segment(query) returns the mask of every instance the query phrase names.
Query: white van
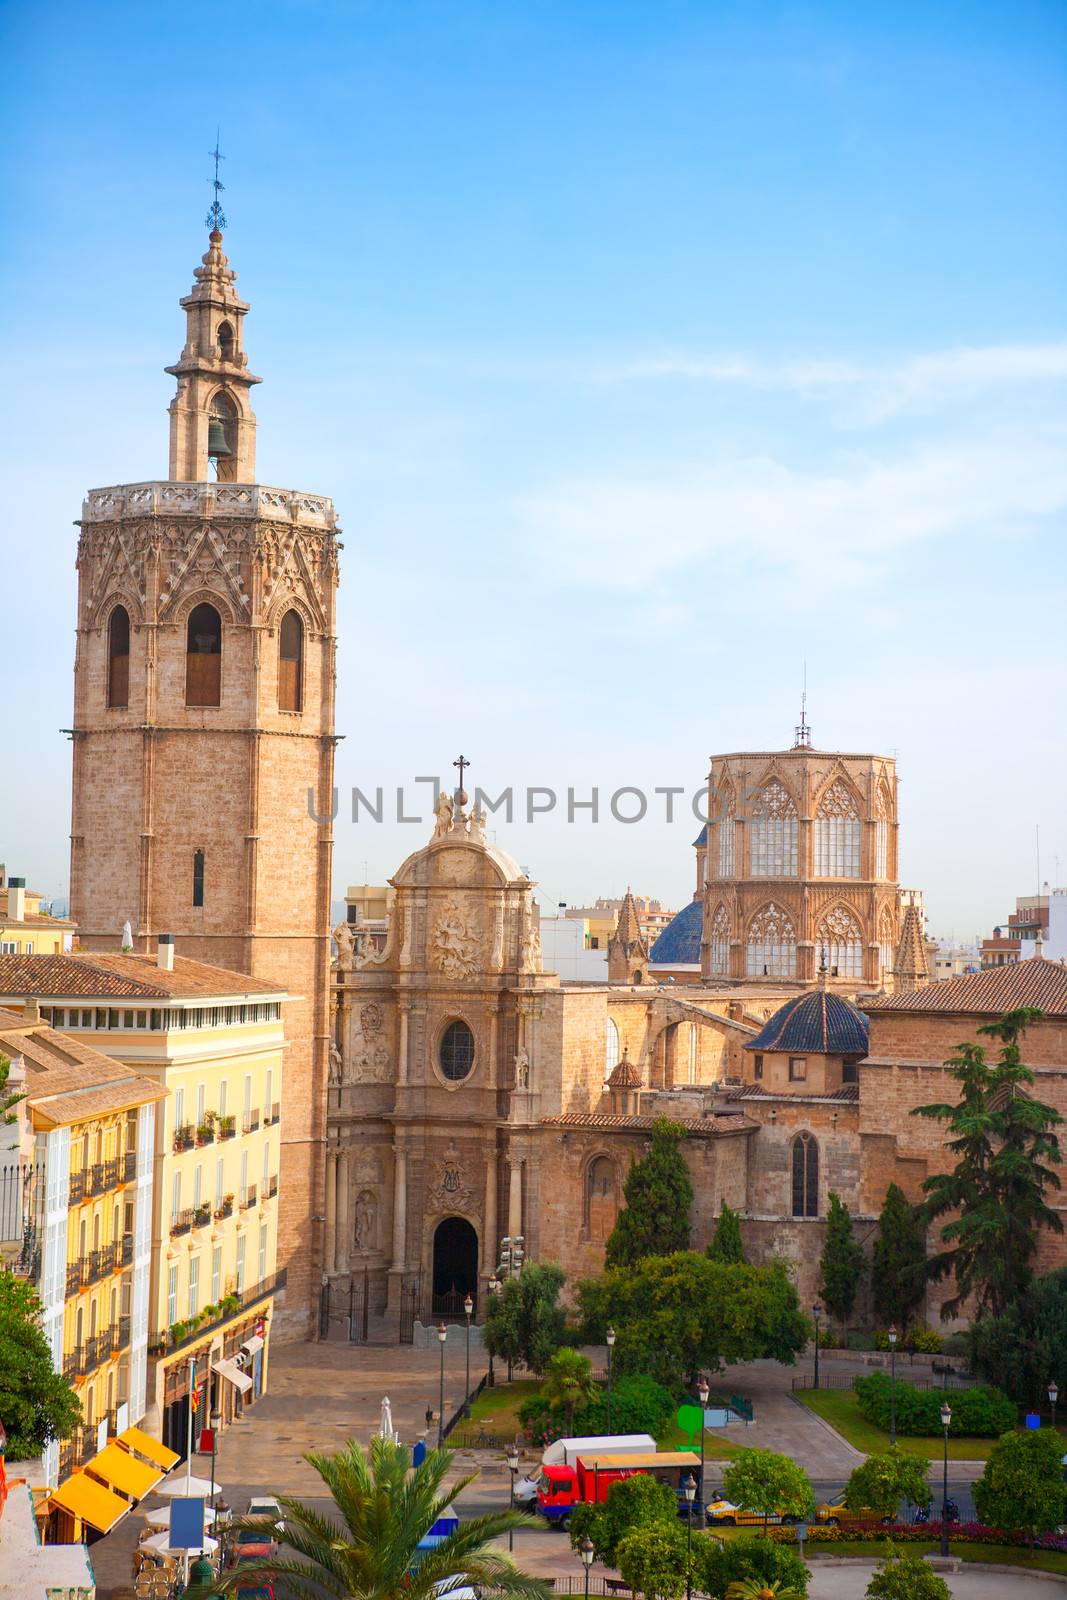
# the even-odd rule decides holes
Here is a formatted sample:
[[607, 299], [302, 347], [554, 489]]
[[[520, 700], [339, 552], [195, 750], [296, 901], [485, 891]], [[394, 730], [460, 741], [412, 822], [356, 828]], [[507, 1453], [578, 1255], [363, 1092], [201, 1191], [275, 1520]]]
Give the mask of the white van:
[[[580, 1455], [602, 1454], [633, 1455], [655, 1451], [657, 1447], [654, 1439], [646, 1433], [623, 1435], [564, 1438], [557, 1440], [544, 1448], [541, 1466], [562, 1465], [573, 1465]], [[518, 1506], [528, 1505], [535, 1501], [540, 1471], [534, 1475], [519, 1479], [515, 1486], [515, 1501]]]

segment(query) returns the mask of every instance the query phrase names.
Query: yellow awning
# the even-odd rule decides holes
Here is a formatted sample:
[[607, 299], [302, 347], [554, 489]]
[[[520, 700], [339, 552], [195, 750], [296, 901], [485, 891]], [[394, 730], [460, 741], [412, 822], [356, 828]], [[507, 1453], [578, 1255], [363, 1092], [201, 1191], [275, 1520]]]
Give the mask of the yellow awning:
[[85, 1472], [77, 1472], [50, 1495], [50, 1501], [102, 1533], [108, 1532], [132, 1509], [127, 1501], [86, 1476]]
[[161, 1481], [163, 1474], [156, 1468], [140, 1461], [112, 1441], [98, 1454], [87, 1463], [85, 1471], [94, 1473], [110, 1486], [134, 1501], [139, 1501]]
[[131, 1426], [118, 1436], [116, 1442], [130, 1451], [135, 1451], [166, 1472], [180, 1460], [179, 1454], [164, 1446], [157, 1440], [135, 1426]]

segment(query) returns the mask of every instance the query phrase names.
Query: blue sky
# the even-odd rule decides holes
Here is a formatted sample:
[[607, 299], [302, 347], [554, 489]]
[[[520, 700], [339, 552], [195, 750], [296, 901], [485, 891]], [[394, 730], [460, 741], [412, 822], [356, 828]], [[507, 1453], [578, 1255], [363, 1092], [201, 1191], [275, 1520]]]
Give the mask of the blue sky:
[[[904, 881], [925, 888], [933, 931], [967, 936], [1001, 918], [1036, 883], [1035, 829], [1041, 827], [1043, 877], [1067, 879], [1064, 616], [1067, 394], [1067, 12], [1058, 4], [787, 5], [528, 3], [73, 5], [44, 3], [5, 10], [1, 165], [7, 245], [0, 273], [4, 345], [6, 758], [0, 856], [49, 893], [66, 890], [70, 711], [76, 518], [86, 487], [163, 475], [170, 382], [161, 371], [183, 342], [178, 300], [203, 249], [209, 151], [221, 123], [229, 256], [253, 309], [245, 331], [258, 391], [260, 480], [333, 494], [346, 532], [340, 608], [339, 787], [394, 787], [466, 753], [485, 788], [576, 788], [700, 784], [710, 752], [790, 743], [806, 658], [811, 718], [819, 746], [899, 753]], [[680, 904], [692, 891], [691, 814], [667, 825], [659, 802], [654, 823], [500, 822], [497, 832], [556, 902], [637, 889]], [[337, 883], [386, 876], [424, 836], [421, 826], [350, 824], [337, 823]]]

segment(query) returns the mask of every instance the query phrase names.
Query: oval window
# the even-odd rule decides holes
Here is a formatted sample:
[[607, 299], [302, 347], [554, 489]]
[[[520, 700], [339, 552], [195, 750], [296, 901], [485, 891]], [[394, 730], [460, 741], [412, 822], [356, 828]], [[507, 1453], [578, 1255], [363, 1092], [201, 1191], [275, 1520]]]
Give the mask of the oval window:
[[449, 1080], [455, 1082], [461, 1081], [469, 1075], [473, 1068], [475, 1048], [474, 1034], [464, 1021], [456, 1020], [448, 1025], [442, 1036], [439, 1051], [439, 1060], [442, 1073]]

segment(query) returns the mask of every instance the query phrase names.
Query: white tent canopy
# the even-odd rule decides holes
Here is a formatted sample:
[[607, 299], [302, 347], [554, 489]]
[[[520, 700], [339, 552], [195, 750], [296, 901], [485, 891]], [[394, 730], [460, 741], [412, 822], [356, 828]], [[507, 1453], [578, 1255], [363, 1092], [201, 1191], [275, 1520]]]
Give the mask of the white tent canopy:
[[[170, 1531], [168, 1529], [145, 1540], [140, 1548], [149, 1549], [166, 1554], [185, 1555], [185, 1548], [175, 1548], [170, 1545]], [[203, 1546], [188, 1549], [189, 1555], [214, 1553], [217, 1548], [217, 1541], [209, 1536], [205, 1535]]]
[[[212, 1484], [209, 1480], [193, 1474], [188, 1475], [179, 1468], [174, 1470], [169, 1478], [157, 1486], [155, 1493], [162, 1495], [176, 1495], [200, 1497], [207, 1499], [212, 1493]], [[213, 1487], [216, 1493], [222, 1489], [217, 1479]]]

